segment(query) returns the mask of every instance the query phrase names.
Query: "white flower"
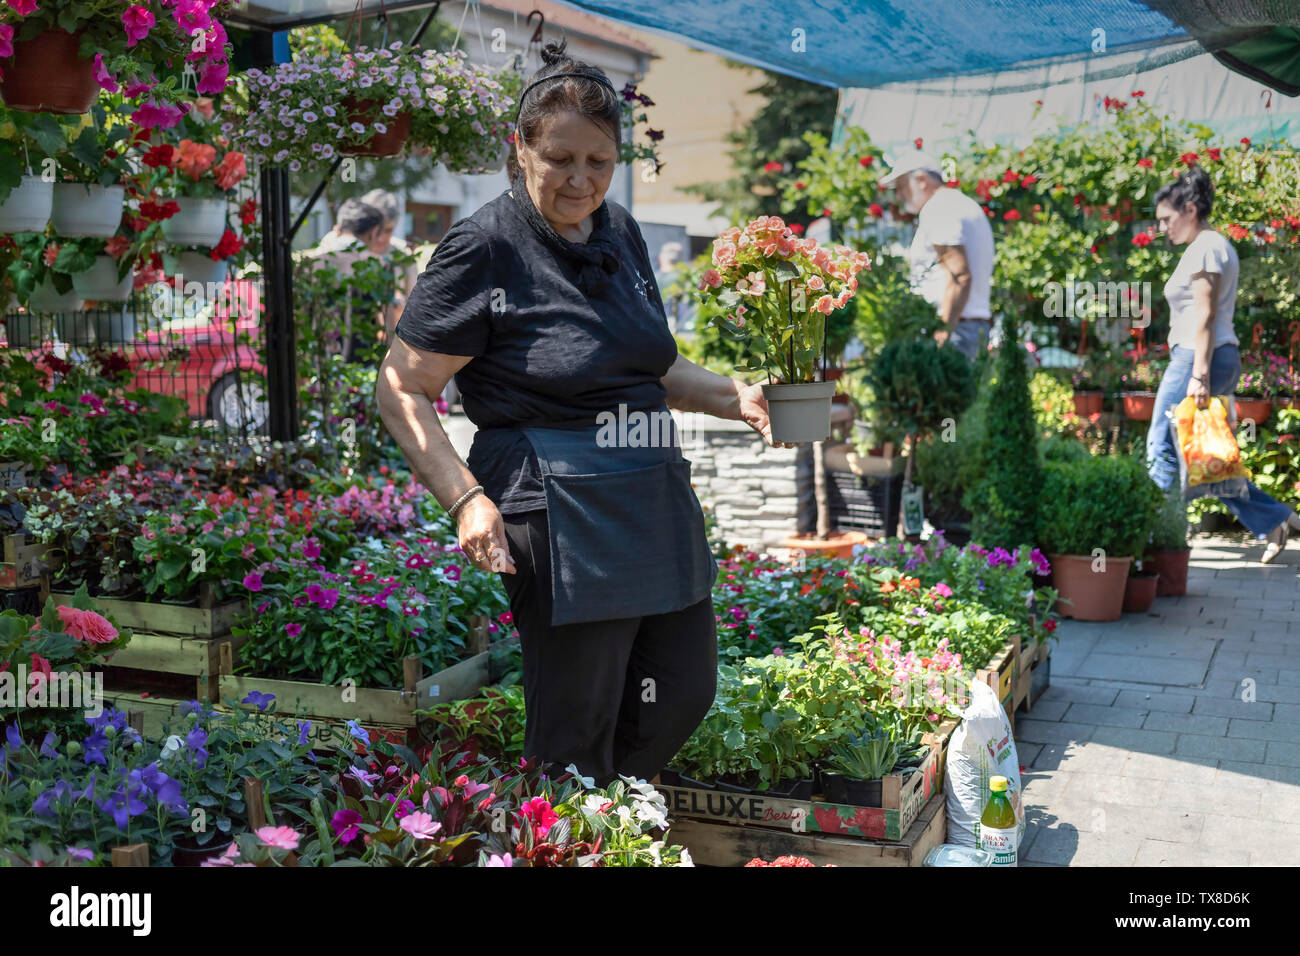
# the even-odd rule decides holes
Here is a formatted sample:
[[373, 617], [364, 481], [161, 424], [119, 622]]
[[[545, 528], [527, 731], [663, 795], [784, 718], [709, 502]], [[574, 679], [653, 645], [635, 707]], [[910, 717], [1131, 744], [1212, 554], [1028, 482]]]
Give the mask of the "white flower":
[[584, 789], [593, 789], [595, 785], [594, 777], [584, 776], [581, 774], [575, 764], [572, 763], [565, 768], [567, 772], [573, 775], [575, 779], [581, 783]]
[[694, 863], [687, 848], [683, 846], [680, 850], [680, 865], [686, 867], [694, 867]]
[[168, 760], [184, 749], [185, 745], [184, 739], [177, 735], [170, 735], [165, 741], [159, 757], [163, 760]]
[[621, 805], [616, 808], [616, 812], [622, 823], [630, 823], [632, 819], [632, 812], [630, 808]]

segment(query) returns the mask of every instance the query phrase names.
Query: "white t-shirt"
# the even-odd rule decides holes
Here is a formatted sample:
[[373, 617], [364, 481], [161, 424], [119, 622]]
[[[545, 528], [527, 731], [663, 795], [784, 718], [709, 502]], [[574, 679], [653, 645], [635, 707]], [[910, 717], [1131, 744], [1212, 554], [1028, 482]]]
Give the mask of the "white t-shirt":
[[1164, 287], [1164, 293], [1170, 307], [1170, 324], [1169, 345], [1196, 348], [1196, 336], [1192, 277], [1200, 272], [1219, 274], [1218, 293], [1213, 324], [1213, 349], [1225, 344], [1238, 344], [1233, 324], [1239, 267], [1238, 255], [1232, 245], [1222, 234], [1207, 227], [1189, 244]]
[[994, 237], [986, 213], [977, 202], [958, 190], [946, 187], [938, 190], [926, 203], [919, 214], [916, 232], [909, 251], [911, 289], [939, 309], [950, 275], [938, 261], [935, 245], [963, 246], [971, 275], [970, 293], [961, 318], [991, 318], [990, 293], [994, 254]]

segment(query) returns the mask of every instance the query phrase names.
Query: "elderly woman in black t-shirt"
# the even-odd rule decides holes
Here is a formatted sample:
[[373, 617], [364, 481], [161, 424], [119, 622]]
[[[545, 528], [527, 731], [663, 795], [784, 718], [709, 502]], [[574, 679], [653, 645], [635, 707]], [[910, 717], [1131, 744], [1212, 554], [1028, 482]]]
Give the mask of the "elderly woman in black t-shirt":
[[[502, 572], [523, 651], [527, 754], [608, 781], [617, 773], [652, 779], [698, 725], [716, 693], [716, 635], [710, 590], [717, 572], [668, 406], [746, 422], [771, 443], [767, 406], [759, 388], [704, 370], [677, 354], [644, 241], [628, 211], [604, 198], [617, 164], [621, 136], [619, 97], [602, 71], [564, 56], [564, 45], [547, 45], [543, 66], [521, 95], [509, 190], [448, 231], [412, 292], [378, 377], [381, 416], [419, 478], [456, 520], [461, 548], [479, 568]], [[431, 406], [453, 374], [477, 433], [466, 463], [455, 454]]]

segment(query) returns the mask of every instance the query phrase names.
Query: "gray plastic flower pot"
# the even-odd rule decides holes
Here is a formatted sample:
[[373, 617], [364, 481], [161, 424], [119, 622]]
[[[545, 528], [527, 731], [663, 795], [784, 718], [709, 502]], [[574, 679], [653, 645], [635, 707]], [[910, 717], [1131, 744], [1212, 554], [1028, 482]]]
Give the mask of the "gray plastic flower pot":
[[768, 403], [772, 440], [776, 442], [801, 443], [820, 441], [829, 438], [832, 400], [836, 387], [835, 381], [789, 384], [764, 384], [761, 389]]

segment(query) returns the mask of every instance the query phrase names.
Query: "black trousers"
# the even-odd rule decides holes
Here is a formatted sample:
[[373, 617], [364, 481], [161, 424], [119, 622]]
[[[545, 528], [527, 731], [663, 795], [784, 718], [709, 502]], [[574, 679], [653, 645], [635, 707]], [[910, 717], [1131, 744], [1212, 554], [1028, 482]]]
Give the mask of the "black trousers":
[[570, 762], [604, 786], [620, 773], [648, 780], [660, 771], [695, 730], [711, 706], [716, 690], [717, 647], [716, 626], [711, 597], [679, 612], [551, 627], [551, 568], [546, 510], [502, 516], [517, 574], [501, 574], [521, 641], [526, 711], [525, 753], [565, 768]]

